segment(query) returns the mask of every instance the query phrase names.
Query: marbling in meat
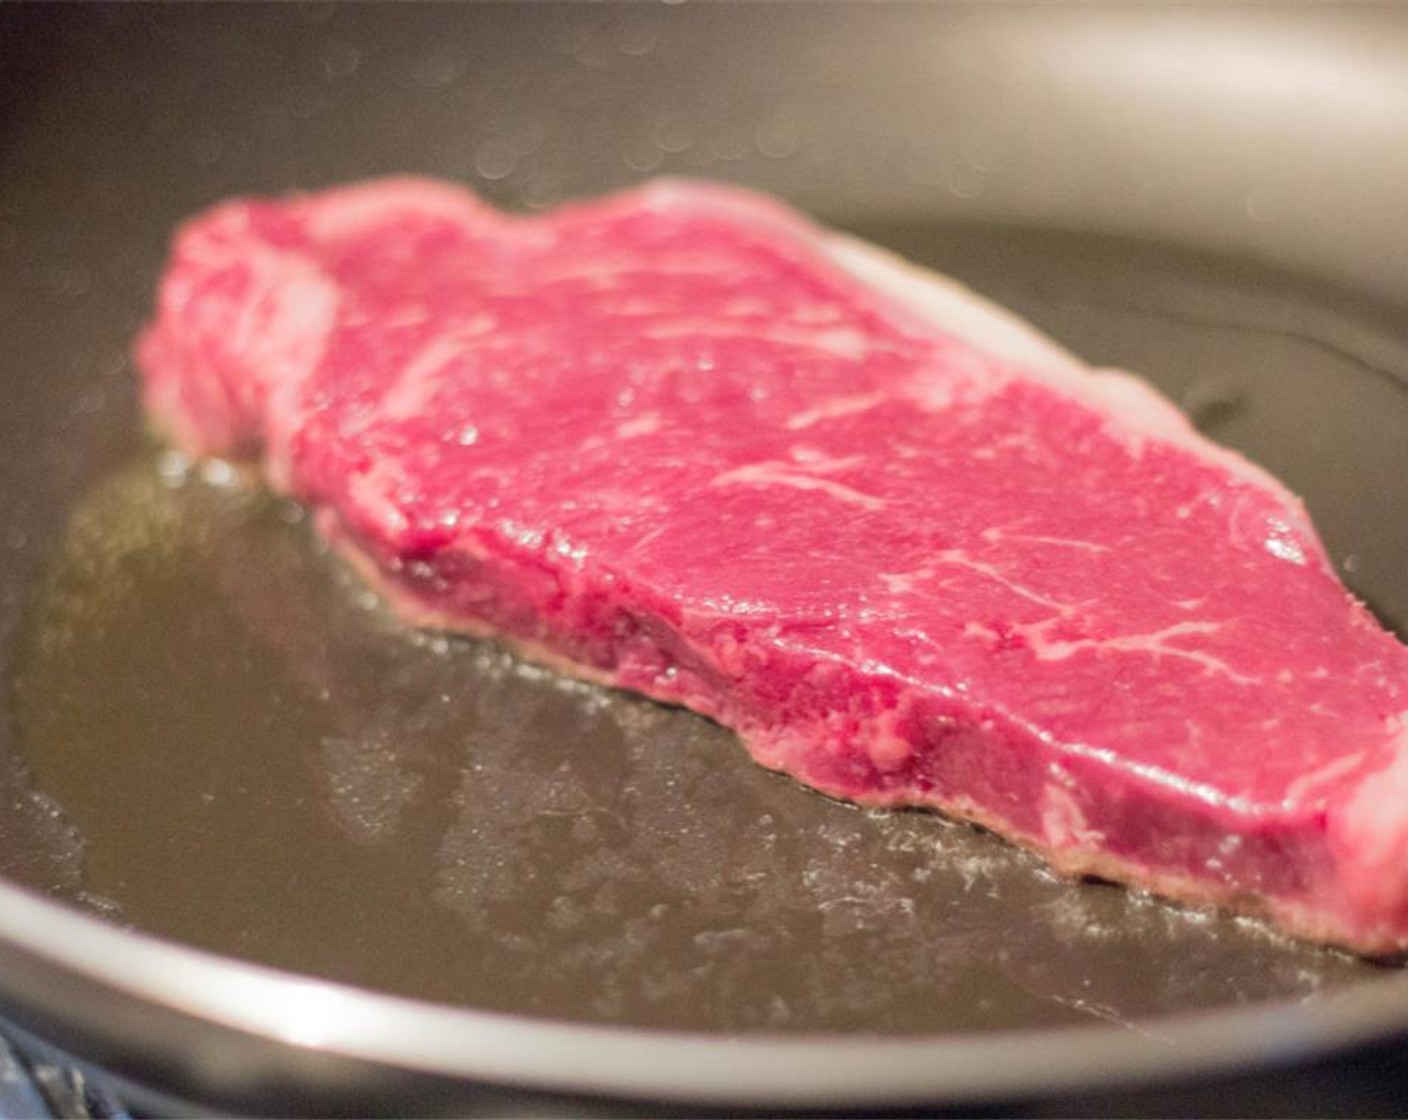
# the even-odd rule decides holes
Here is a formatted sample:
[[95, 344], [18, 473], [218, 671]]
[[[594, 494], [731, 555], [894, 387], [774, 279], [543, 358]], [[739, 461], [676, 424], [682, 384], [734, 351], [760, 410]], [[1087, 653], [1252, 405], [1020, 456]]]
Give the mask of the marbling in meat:
[[870, 805], [923, 805], [982, 823], [1040, 852], [1062, 872], [1098, 874], [1185, 900], [1261, 912], [1292, 933], [1379, 953], [1408, 948], [1408, 655], [1340, 585], [1298, 501], [1260, 469], [1200, 438], [1168, 403], [1129, 375], [1092, 371], [1032, 330], [951, 283], [809, 223], [773, 202], [720, 186], [667, 182], [536, 217], [506, 217], [449, 184], [393, 179], [280, 201], [234, 201], [193, 220], [180, 234], [138, 357], [155, 425], [190, 454], [257, 456], [270, 483], [316, 510], [320, 524], [411, 622], [493, 635], [566, 671], [685, 705], [734, 727], [755, 759], [830, 794]]

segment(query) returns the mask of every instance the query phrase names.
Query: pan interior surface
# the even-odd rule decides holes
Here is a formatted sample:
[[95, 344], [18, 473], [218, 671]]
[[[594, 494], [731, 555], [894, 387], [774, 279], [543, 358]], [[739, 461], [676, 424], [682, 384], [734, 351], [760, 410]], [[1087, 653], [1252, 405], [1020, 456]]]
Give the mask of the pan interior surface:
[[[62, 864], [67, 877], [35, 884], [130, 927], [239, 959], [440, 1003], [562, 1020], [694, 1031], [946, 1035], [1091, 1022], [1133, 1025], [1167, 1014], [1287, 998], [1311, 1003], [1356, 982], [1384, 979], [1384, 968], [1273, 935], [1252, 921], [1174, 907], [1103, 884], [1062, 882], [995, 837], [921, 812], [869, 813], [827, 800], [750, 764], [730, 733], [693, 715], [555, 676], [476, 641], [414, 633], [400, 626], [316, 542], [300, 511], [263, 493], [225, 463], [195, 464], [136, 438], [79, 502], [25, 622], [8, 687], [31, 797], [48, 807], [50, 860], [5, 868], [12, 879]], [[1408, 527], [1396, 515], [1408, 497], [1408, 393], [1400, 376], [1408, 344], [1374, 308], [1286, 277], [1152, 244], [1027, 229], [914, 222], [877, 224], [855, 231], [958, 276], [1029, 317], [1088, 360], [1145, 371], [1212, 436], [1249, 453], [1303, 494], [1349, 582], [1391, 626], [1408, 616]]]
[[[525, 211], [668, 174], [705, 176], [760, 189], [953, 275], [1026, 316], [1085, 358], [1149, 374], [1213, 437], [1245, 451], [1304, 497], [1347, 583], [1401, 634], [1408, 616], [1408, 281], [1400, 251], [1408, 232], [1408, 27], [1393, 6], [1096, 5], [309, 5], [0, 6], [0, 727], [0, 1010], [40, 1034], [137, 1081], [235, 1111], [367, 1112], [373, 1082], [384, 1110], [514, 1115], [531, 1107], [492, 1088], [730, 1104], [965, 1103], [1283, 1063], [1408, 1030], [1401, 972], [1277, 938], [1250, 922], [1174, 909], [1106, 886], [1062, 884], [994, 838], [917, 813], [870, 817], [752, 767], [729, 735], [688, 715], [555, 679], [475, 643], [412, 636], [392, 623], [318, 547], [296, 512], [247, 488], [220, 466], [192, 469], [142, 441], [127, 347], [147, 311], [171, 229], [190, 214], [230, 194], [282, 194], [391, 172], [442, 175]], [[1324, 1090], [1351, 1112], [1366, 1078], [1345, 1071]], [[308, 989], [328, 1034], [297, 1033]], [[443, 1001], [409, 1004], [367, 988]]]

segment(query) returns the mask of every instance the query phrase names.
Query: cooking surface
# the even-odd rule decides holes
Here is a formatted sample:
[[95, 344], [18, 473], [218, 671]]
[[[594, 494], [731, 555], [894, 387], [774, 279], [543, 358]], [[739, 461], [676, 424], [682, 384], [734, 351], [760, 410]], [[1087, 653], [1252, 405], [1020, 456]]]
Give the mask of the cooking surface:
[[[1135, 1018], [1279, 996], [1306, 997], [1381, 969], [1271, 936], [1249, 922], [1166, 906], [1104, 885], [1060, 883], [996, 838], [919, 813], [870, 814], [829, 801], [750, 764], [730, 734], [700, 718], [606, 690], [564, 682], [477, 642], [416, 636], [395, 624], [315, 542], [296, 508], [251, 490], [223, 464], [188, 466], [133, 436], [131, 457], [83, 497], [21, 641], [12, 692], [20, 743], [38, 789], [60, 807], [82, 857], [76, 888], [85, 903], [139, 928], [239, 957], [432, 1000], [593, 1021], [714, 1030], [933, 1032]], [[1306, 495], [1355, 583], [1389, 620], [1408, 616], [1404, 529], [1377, 504], [1403, 500], [1401, 484], [1362, 486], [1364, 477], [1408, 478], [1408, 395], [1399, 382], [1278, 317], [1301, 305], [1351, 331], [1358, 320], [1328, 294], [1150, 246], [990, 228], [886, 227], [862, 232], [966, 277], [1095, 360], [1147, 369], [1216, 436], [1254, 452]]]
[[[1000, 843], [926, 817], [869, 818], [752, 768], [727, 736], [690, 717], [535, 676], [472, 644], [420, 645], [368, 610], [279, 506], [207, 480], [170, 486], [158, 449], [141, 447], [126, 347], [144, 314], [173, 223], [229, 193], [274, 193], [400, 170], [465, 179], [499, 203], [529, 208], [666, 173], [707, 174], [758, 187], [953, 273], [1029, 317], [1087, 358], [1149, 372], [1215, 436], [1245, 450], [1302, 493], [1348, 582], [1393, 626], [1408, 618], [1408, 416], [1404, 270], [1408, 37], [1395, 8], [1208, 9], [1195, 24], [1178, 5], [1038, 10], [971, 7], [307, 6], [0, 9], [0, 494], [0, 873], [141, 929], [392, 989], [609, 1021], [905, 1031], [1089, 1021], [1283, 994], [1330, 1010], [1325, 994], [1358, 985], [1393, 994], [1399, 974], [1096, 887], [1054, 884]], [[86, 1025], [85, 1053], [127, 1051], [128, 1071], [266, 1107], [272, 1069], [306, 1092], [308, 1069], [260, 1050], [242, 1090], [202, 1069], [182, 1030], [150, 1035], [151, 1007], [137, 1001], [103, 1017], [52, 1002], [50, 1026]], [[706, 808], [668, 813], [671, 779]], [[528, 984], [524, 965], [557, 955], [547, 984]], [[12, 966], [2, 985], [12, 1006], [21, 981], [55, 991]], [[942, 1072], [923, 1083], [929, 1099], [953, 1099]], [[1037, 1057], [1026, 1085], [1057, 1080]], [[999, 1068], [980, 1076], [989, 1098], [1005, 1080]], [[1140, 242], [1060, 230], [1139, 234]]]

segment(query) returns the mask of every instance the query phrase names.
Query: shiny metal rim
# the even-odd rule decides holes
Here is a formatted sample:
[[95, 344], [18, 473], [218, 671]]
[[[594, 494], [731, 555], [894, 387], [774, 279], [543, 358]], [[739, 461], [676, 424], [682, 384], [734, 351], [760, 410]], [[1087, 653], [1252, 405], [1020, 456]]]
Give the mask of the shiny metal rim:
[[538, 1090], [666, 1101], [766, 1105], [847, 1105], [983, 1099], [1143, 1082], [1290, 1062], [1400, 1029], [1404, 1025], [1408, 977], [1398, 976], [1350, 987], [1313, 1004], [1281, 1002], [1143, 1021], [1134, 1029], [1095, 1026], [955, 1036], [883, 1037], [686, 1034], [547, 1021], [414, 1001], [284, 972], [200, 951], [106, 924], [9, 884], [0, 884], [0, 938], [22, 952], [128, 998], [289, 1046], [424, 1073]]

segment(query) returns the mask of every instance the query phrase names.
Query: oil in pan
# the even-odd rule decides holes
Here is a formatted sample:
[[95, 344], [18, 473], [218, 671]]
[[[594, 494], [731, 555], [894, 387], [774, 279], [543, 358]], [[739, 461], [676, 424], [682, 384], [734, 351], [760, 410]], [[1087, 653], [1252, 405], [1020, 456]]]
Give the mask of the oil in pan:
[[[36, 787], [59, 806], [83, 843], [82, 896], [139, 929], [260, 963], [451, 1004], [572, 1020], [713, 1031], [945, 1033], [1101, 1020], [1129, 1025], [1165, 1013], [1281, 997], [1312, 999], [1376, 967], [1272, 935], [1252, 921], [1174, 907], [1101, 884], [1062, 882], [1005, 842], [923, 812], [870, 813], [830, 801], [750, 764], [731, 734], [694, 715], [555, 676], [481, 642], [409, 632], [317, 544], [302, 515], [219, 463], [196, 467], [146, 444], [83, 501], [32, 617], [13, 691], [20, 735]], [[1402, 496], [1362, 482], [1366, 472], [1408, 479], [1408, 393], [1391, 372], [1329, 339], [1299, 337], [1281, 281], [1150, 246], [1000, 229], [888, 226], [860, 232], [967, 278], [1093, 360], [1147, 370], [1213, 434], [1255, 455], [1303, 493], [1356, 587], [1390, 619], [1406, 616], [1403, 528], [1378, 507]], [[1329, 294], [1297, 296], [1333, 322], [1346, 321]]]

